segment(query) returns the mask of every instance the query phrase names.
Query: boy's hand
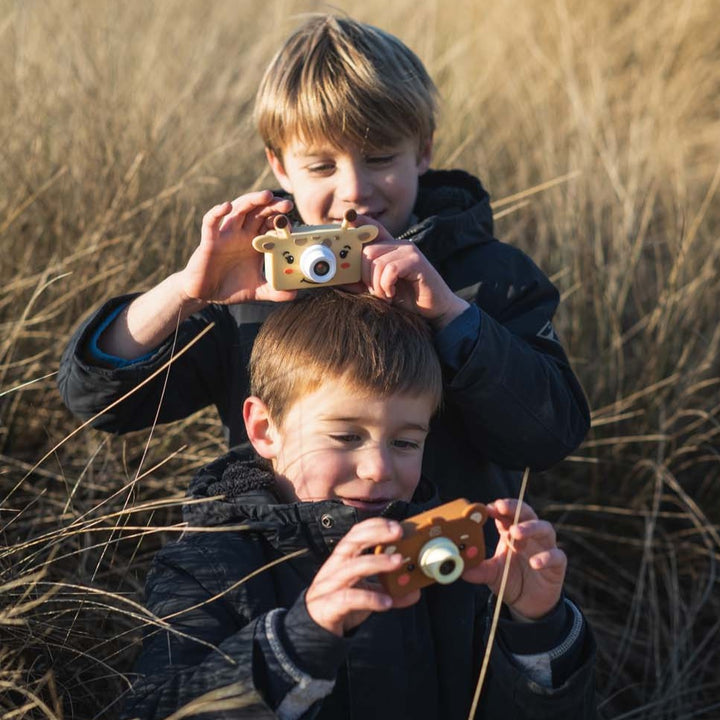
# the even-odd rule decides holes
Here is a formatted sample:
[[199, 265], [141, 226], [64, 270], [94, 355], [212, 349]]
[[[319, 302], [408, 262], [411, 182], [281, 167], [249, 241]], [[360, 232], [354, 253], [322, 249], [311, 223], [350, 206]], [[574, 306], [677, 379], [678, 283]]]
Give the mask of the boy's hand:
[[[468, 303], [454, 294], [437, 271], [417, 247], [408, 241], [395, 241], [383, 227], [379, 225], [380, 231], [377, 239], [363, 247], [362, 279], [371, 294], [415, 311], [427, 319], [439, 331], [468, 308]], [[370, 218], [359, 217], [357, 223], [372, 222]]]
[[378, 583], [368, 580], [372, 576], [397, 569], [402, 563], [402, 555], [364, 554], [365, 549], [374, 548], [377, 544], [397, 541], [403, 536], [400, 523], [382, 518], [371, 518], [353, 526], [321, 567], [306, 593], [306, 604], [308, 612], [315, 622], [336, 635], [341, 636], [364, 621], [373, 612], [381, 612], [394, 608], [406, 607], [416, 603], [420, 596], [419, 590], [394, 600], [386, 593]]
[[550, 523], [538, 519], [536, 514], [529, 505], [523, 504], [518, 525], [512, 525], [518, 500], [503, 499], [487, 505], [489, 516], [494, 518], [500, 539], [494, 556], [480, 565], [465, 572], [462, 577], [469, 582], [487, 584], [494, 594], [498, 593], [511, 537], [514, 543], [513, 554], [503, 600], [516, 620], [536, 620], [553, 610], [561, 596], [567, 561], [565, 553], [557, 547], [555, 531]]
[[183, 291], [188, 298], [225, 304], [261, 300], [283, 301], [292, 299], [297, 293], [274, 291], [262, 274], [263, 255], [252, 248], [251, 242], [254, 237], [271, 229], [273, 216], [289, 212], [293, 206], [291, 201], [274, 196], [269, 190], [244, 194], [233, 201], [220, 204], [208, 211], [203, 218], [200, 243], [193, 253], [185, 268], [180, 272]]

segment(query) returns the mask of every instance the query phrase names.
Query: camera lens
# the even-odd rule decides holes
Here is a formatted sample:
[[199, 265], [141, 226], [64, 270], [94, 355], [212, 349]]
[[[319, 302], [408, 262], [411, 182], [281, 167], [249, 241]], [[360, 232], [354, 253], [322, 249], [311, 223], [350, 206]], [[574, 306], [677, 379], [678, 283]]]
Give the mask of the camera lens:
[[304, 250], [300, 258], [300, 268], [305, 277], [313, 283], [328, 283], [336, 275], [337, 263], [335, 255], [329, 247], [318, 244], [308, 247]]
[[458, 579], [464, 570], [464, 562], [454, 542], [446, 537], [440, 536], [430, 540], [423, 545], [418, 555], [418, 563], [423, 573], [432, 580], [441, 584], [448, 584]]
[[456, 564], [454, 560], [446, 560], [441, 563], [438, 569], [439, 574], [443, 576], [447, 576], [452, 574], [455, 570]]
[[321, 260], [316, 262], [312, 269], [315, 275], [320, 276], [324, 276], [328, 274], [330, 270], [330, 267], [328, 262], [324, 260]]

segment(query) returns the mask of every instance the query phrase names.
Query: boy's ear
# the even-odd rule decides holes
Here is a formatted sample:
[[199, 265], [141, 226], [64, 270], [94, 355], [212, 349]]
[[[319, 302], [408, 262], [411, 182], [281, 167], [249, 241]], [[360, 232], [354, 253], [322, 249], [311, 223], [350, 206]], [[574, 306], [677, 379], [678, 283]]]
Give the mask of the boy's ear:
[[263, 458], [273, 460], [277, 455], [278, 449], [276, 429], [272, 421], [266, 405], [261, 399], [255, 396], [250, 396], [243, 402], [243, 417], [248, 437], [256, 452]]
[[271, 169], [282, 189], [291, 194], [292, 194], [292, 185], [283, 165], [282, 161], [271, 149], [267, 148], [265, 150], [267, 160], [271, 168]]
[[433, 141], [433, 136], [429, 136], [431, 137], [420, 147], [418, 157], [418, 175], [421, 175], [429, 169], [432, 159]]

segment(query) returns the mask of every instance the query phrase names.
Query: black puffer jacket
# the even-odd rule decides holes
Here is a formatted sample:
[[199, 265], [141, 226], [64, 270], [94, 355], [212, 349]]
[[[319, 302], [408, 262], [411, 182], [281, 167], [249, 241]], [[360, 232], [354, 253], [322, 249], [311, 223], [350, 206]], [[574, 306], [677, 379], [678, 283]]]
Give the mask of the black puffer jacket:
[[[163, 718], [197, 698], [221, 697], [235, 709], [207, 708], [206, 716], [198, 711], [191, 717], [224, 718], [313, 718], [340, 720], [458, 720], [467, 718], [483, 652], [489, 607], [487, 588], [459, 581], [447, 587], [429, 587], [414, 607], [373, 615], [346, 638], [339, 638], [316, 625], [308, 615], [303, 594], [321, 563], [357, 518], [355, 510], [336, 501], [281, 504], [274, 495], [272, 476], [246, 455], [231, 453], [205, 468], [193, 481], [192, 496], [218, 499], [185, 507], [191, 525], [226, 528], [224, 532], [191, 532], [159, 552], [147, 583], [147, 607], [158, 619], [156, 627], [151, 624], [137, 668], [139, 677], [126, 704], [125, 717]], [[477, 718], [577, 720], [594, 717], [593, 682], [593, 640], [578, 610], [565, 600], [548, 620], [529, 626], [502, 620]], [[392, 503], [386, 513], [400, 518], [438, 503], [430, 485], [422, 483], [413, 503]], [[554, 688], [540, 686], [521, 669], [522, 654], [528, 655], [535, 664], [541, 655], [552, 669]], [[251, 576], [252, 572], [280, 559], [279, 563]], [[297, 551], [305, 553], [288, 560], [283, 558]]]
[[[494, 239], [489, 197], [478, 180], [461, 171], [429, 171], [421, 177], [415, 213], [419, 221], [404, 235], [415, 242], [454, 292], [471, 302], [474, 308], [453, 329], [447, 328], [436, 337], [445, 374], [445, 400], [443, 412], [434, 419], [424, 455], [424, 473], [449, 497], [463, 496], [482, 501], [513, 494], [519, 469], [547, 469], [579, 446], [589, 428], [589, 412], [584, 395], [550, 323], [559, 301], [557, 290], [524, 253]], [[248, 393], [247, 362], [259, 326], [276, 305], [270, 302], [228, 306], [212, 305], [182, 323], [174, 350], [178, 351], [212, 322], [215, 327], [173, 364], [166, 382], [165, 372], [95, 420], [95, 427], [121, 433], [186, 417], [209, 403], [217, 406], [231, 447], [246, 441], [241, 406]], [[95, 415], [137, 386], [169, 359], [174, 345], [171, 337], [146, 359], [124, 367], [104, 367], [90, 352], [91, 339], [114, 310], [131, 299], [129, 295], [109, 301], [77, 329], [62, 358], [57, 382], [67, 407], [84, 419]], [[454, 338], [448, 349], [448, 332]], [[445, 458], [455, 459], [449, 467]]]

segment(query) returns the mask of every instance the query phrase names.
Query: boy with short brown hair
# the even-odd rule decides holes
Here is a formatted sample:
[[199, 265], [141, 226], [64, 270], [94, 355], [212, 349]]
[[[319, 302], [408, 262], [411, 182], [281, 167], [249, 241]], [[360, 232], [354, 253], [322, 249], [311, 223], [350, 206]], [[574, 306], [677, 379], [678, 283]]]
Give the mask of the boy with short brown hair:
[[[427, 328], [417, 315], [371, 297], [329, 290], [316, 292], [279, 309], [262, 327], [252, 357], [253, 394], [244, 402], [244, 419], [254, 451], [237, 449], [201, 470], [191, 485], [192, 503], [184, 508], [189, 531], [158, 554], [147, 582], [147, 606], [159, 622], [150, 627], [137, 668], [139, 675], [125, 715], [151, 720], [168, 717], [269, 718], [467, 720], [486, 641], [488, 621], [508, 551], [513, 553], [502, 619], [476, 718], [512, 717], [518, 720], [584, 719], [593, 717], [593, 642], [579, 609], [561, 594], [567, 559], [556, 543], [553, 529], [525, 505], [517, 525], [512, 524], [517, 501], [500, 499], [487, 507], [501, 540], [491, 557], [452, 585], [435, 585], [394, 600], [381, 589], [374, 576], [398, 569], [404, 559], [398, 554], [368, 554], [378, 543], [396, 543], [403, 533], [398, 520], [439, 505], [433, 485], [420, 476], [424, 441], [441, 393], [440, 366]], [[364, 345], [345, 359], [343, 350], [361, 337]]]
[[269, 317], [254, 344], [250, 367], [250, 395], [261, 397], [275, 421], [281, 422], [288, 408], [300, 397], [315, 392], [320, 384], [328, 378], [340, 379], [348, 388], [382, 397], [396, 393], [429, 396], [433, 412], [439, 407], [442, 393], [441, 371], [428, 326], [419, 317], [395, 312], [389, 304], [377, 303], [367, 294], [350, 297], [334, 292], [322, 293], [318, 298], [306, 298], [282, 308], [282, 312]]
[[[551, 323], [560, 296], [546, 277], [523, 252], [494, 240], [489, 197], [478, 180], [461, 171], [430, 170], [436, 90], [416, 55], [395, 37], [344, 16], [311, 16], [286, 42], [264, 77], [256, 114], [266, 145], [268, 159], [283, 192], [253, 192], [213, 207], [203, 218], [201, 241], [184, 268], [141, 295], [112, 299], [79, 328], [62, 359], [58, 382], [66, 404], [83, 417], [91, 417], [127, 394], [127, 398], [96, 418], [95, 426], [119, 433], [181, 418], [209, 404], [216, 404], [231, 447], [246, 440], [241, 404], [248, 393], [247, 362], [259, 324], [282, 302], [294, 298], [294, 292], [272, 290], [262, 273], [263, 257], [251, 247], [252, 238], [267, 231], [277, 213], [290, 213], [293, 223], [321, 224], [338, 221], [350, 207], [360, 213], [357, 223], [373, 222], [380, 227], [379, 240], [363, 246], [362, 283], [373, 295], [416, 311], [430, 323], [443, 368], [445, 404], [433, 423], [424, 458], [424, 472], [441, 486], [445, 495], [483, 501], [516, 492], [519, 469], [545, 469], [565, 457], [582, 441], [590, 423], [586, 400]], [[172, 364], [172, 369], [131, 394], [134, 388], [212, 323], [212, 329]]]
[[310, 144], [329, 144], [338, 148], [353, 146], [371, 151], [387, 148], [408, 138], [416, 138], [418, 154], [431, 145], [435, 130], [436, 88], [421, 61], [397, 38], [381, 29], [337, 15], [320, 15], [312, 18], [299, 27], [283, 45], [267, 67], [257, 93], [254, 116], [258, 130], [268, 150], [281, 159], [284, 151], [292, 142], [300, 140]]

